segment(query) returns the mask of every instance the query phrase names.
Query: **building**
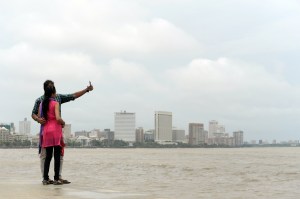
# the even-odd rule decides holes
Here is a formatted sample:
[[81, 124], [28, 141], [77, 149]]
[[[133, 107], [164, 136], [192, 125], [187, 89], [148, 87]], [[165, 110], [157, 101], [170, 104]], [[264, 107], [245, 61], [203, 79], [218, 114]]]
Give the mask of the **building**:
[[10, 133], [12, 134], [15, 133], [15, 127], [14, 123], [7, 124], [5, 123], [0, 123], [0, 129], [2, 127], [6, 128], [9, 132]]
[[204, 130], [204, 125], [201, 123], [189, 123], [189, 144], [192, 145], [199, 145], [207, 143], [208, 136], [208, 132]]
[[101, 132], [101, 135], [103, 132], [103, 135], [105, 135], [105, 140], [106, 138], [109, 142], [113, 142], [115, 138], [114, 137], [114, 131], [112, 131], [109, 129], [105, 129], [103, 130], [105, 131]]
[[115, 115], [114, 121], [115, 131], [114, 136], [116, 140], [122, 140], [128, 142], [135, 142], [135, 113], [130, 113], [125, 111], [121, 112], [116, 112]]
[[214, 138], [209, 138], [208, 144], [211, 145], [216, 145], [220, 146], [227, 145], [229, 146], [230, 141], [228, 139], [230, 138], [222, 135], [222, 136], [217, 135], [219, 136], [212, 137]]
[[90, 145], [89, 144], [91, 140], [91, 139], [85, 136], [79, 136], [76, 138], [76, 142], [81, 144], [82, 147], [86, 147]]
[[215, 133], [217, 133], [218, 129], [218, 121], [214, 120], [213, 120], [209, 121], [209, 122], [208, 137], [211, 138], [213, 138]]
[[158, 142], [171, 142], [172, 140], [172, 113], [170, 112], [160, 111], [156, 111], [155, 114], [155, 141]]
[[113, 144], [114, 140], [114, 131], [112, 131], [109, 129], [104, 129], [104, 131], [101, 131], [100, 134], [100, 140], [103, 141], [104, 141], [105, 145], [109, 145]]
[[142, 127], [140, 127], [136, 129], [136, 142], [143, 143], [144, 141], [144, 131]]
[[226, 140], [225, 146], [226, 145], [227, 145], [231, 147], [233, 147], [235, 144], [234, 137], [228, 137]]
[[13, 137], [10, 133], [8, 129], [4, 127], [0, 127], [0, 143], [3, 142], [11, 142], [13, 139]]
[[223, 125], [221, 125], [217, 122], [219, 121], [214, 120], [210, 120], [212, 121], [209, 121], [209, 128], [208, 132], [209, 138], [218, 137], [222, 137], [226, 135], [224, 135], [225, 133], [225, 126]]
[[173, 128], [172, 133], [172, 141], [175, 142], [182, 142], [182, 144], [185, 140], [185, 130]]
[[84, 130], [82, 131], [76, 131], [75, 133], [75, 137], [83, 136], [88, 137], [89, 137], [89, 132], [88, 132]]
[[233, 136], [235, 144], [235, 146], [242, 146], [244, 144], [243, 135], [243, 131], [235, 131], [237, 132], [233, 132]]
[[20, 121], [19, 124], [19, 134], [24, 135], [30, 135], [31, 127], [31, 122], [26, 120], [28, 119], [26, 118], [24, 118], [24, 121]]
[[71, 124], [65, 124], [64, 128], [63, 129], [63, 135], [65, 140], [68, 139], [70, 139], [72, 137], [71, 134]]
[[200, 134], [200, 138], [199, 138], [201, 145], [202, 143], [207, 144], [208, 142], [208, 131], [206, 130], [204, 130], [202, 134], [202, 131]]
[[154, 140], [155, 135], [155, 131], [156, 130], [152, 129], [150, 130], [149, 130], [145, 132], [144, 133], [144, 141], [147, 142], [153, 142]]
[[29, 140], [32, 138], [28, 136], [30, 135], [22, 134], [13, 134], [12, 137], [13, 140], [23, 141], [21, 142], [28, 140]]
[[101, 135], [101, 133], [100, 129], [94, 129], [90, 131], [89, 134], [89, 138], [94, 139], [92, 140], [96, 140], [100, 139]]
[[221, 134], [225, 134], [225, 125], [218, 125], [217, 133]]

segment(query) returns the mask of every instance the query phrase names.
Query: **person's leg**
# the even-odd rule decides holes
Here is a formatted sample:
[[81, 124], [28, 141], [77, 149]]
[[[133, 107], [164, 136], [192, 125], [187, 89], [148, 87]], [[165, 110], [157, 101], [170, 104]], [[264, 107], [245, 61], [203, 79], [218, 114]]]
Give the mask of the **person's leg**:
[[49, 174], [48, 176], [49, 172], [50, 162], [51, 162], [53, 151], [53, 147], [48, 147], [44, 148], [46, 149], [46, 156], [44, 166], [44, 171], [43, 176], [44, 180], [48, 181], [49, 179]]
[[64, 162], [63, 158], [64, 160], [64, 147], [61, 147], [60, 163], [59, 180], [64, 184], [70, 184], [71, 182], [65, 179], [63, 179], [62, 174], [63, 160]]
[[42, 176], [43, 178], [44, 172], [44, 167], [46, 156], [46, 149], [45, 148], [41, 148], [40, 159], [40, 167]]
[[60, 164], [61, 156], [61, 147], [59, 146], [54, 146], [54, 171], [55, 175], [54, 176], [54, 180], [58, 181], [59, 179]]
[[62, 178], [62, 174], [63, 160], [63, 155], [60, 155], [60, 165], [59, 176], [60, 180]]

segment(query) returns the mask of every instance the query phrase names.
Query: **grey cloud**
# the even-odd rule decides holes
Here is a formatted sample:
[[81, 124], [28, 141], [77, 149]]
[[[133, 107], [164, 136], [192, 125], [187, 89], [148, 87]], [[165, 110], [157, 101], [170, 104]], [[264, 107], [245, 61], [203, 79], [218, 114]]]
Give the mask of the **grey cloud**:
[[60, 92], [65, 93], [73, 92], [84, 88], [90, 79], [95, 85], [95, 91], [75, 102], [65, 105], [63, 109], [63, 116], [73, 124], [73, 130], [96, 128], [112, 128], [113, 112], [126, 109], [137, 113], [138, 126], [153, 128], [153, 114], [155, 110], [173, 111], [175, 126], [187, 129], [187, 123], [193, 121], [206, 123], [211, 119], [216, 119], [223, 123], [229, 131], [240, 129], [244, 130], [248, 139], [297, 138], [298, 125], [291, 121], [296, 121], [299, 116], [299, 79], [297, 73], [299, 31], [296, 25], [299, 20], [299, 1], [240, 1], [236, 0], [224, 1], [166, 0], [160, 1], [81, 1], [4, 1], [0, 2], [1, 23], [0, 32], [0, 89], [8, 96], [1, 105], [1, 109], [6, 115], [0, 114], [0, 122], [15, 122], [29, 116], [34, 99], [42, 94], [42, 82], [49, 78], [55, 81]]

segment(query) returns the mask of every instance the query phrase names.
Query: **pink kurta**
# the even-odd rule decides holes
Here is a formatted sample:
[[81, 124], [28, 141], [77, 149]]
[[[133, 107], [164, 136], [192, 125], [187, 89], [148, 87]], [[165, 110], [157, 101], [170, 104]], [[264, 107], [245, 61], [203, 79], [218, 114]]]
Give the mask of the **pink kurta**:
[[50, 99], [49, 106], [49, 108], [47, 121], [44, 125], [43, 134], [43, 138], [42, 147], [59, 146], [61, 145], [62, 135], [62, 128], [61, 124], [57, 122], [55, 115], [55, 104], [59, 103]]

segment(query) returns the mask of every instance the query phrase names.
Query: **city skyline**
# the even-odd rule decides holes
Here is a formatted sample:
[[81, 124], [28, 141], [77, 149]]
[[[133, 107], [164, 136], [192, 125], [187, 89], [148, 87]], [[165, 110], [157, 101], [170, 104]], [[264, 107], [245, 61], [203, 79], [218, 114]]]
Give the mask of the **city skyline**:
[[[278, 144], [276, 143], [284, 144], [288, 143], [295, 144], [299, 143], [300, 139], [292, 139], [288, 138], [281, 140], [275, 139], [277, 138], [269, 139], [256, 138], [252, 139], [244, 139], [244, 137], [247, 137], [243, 130], [237, 130], [230, 132], [225, 131], [225, 125], [220, 123], [216, 120], [210, 120], [207, 125], [206, 130], [204, 127], [204, 123], [193, 123], [195, 122], [188, 123], [188, 128], [187, 130], [173, 126], [172, 129], [170, 141], [175, 142], [181, 142], [183, 141], [192, 145], [196, 143], [202, 144], [207, 143], [210, 145], [216, 142], [225, 142], [218, 138], [232, 139], [236, 137], [235, 134], [242, 132], [242, 141], [248, 144]], [[93, 138], [98, 136], [105, 131], [105, 135], [100, 135], [106, 137], [107, 132], [111, 132], [115, 133], [115, 129], [108, 127], [101, 128], [97, 127], [89, 128], [90, 129], [71, 130], [72, 124], [66, 124], [63, 130], [64, 134], [66, 138], [77, 137], [77, 133], [80, 135], [84, 135]], [[155, 123], [153, 128], [145, 129], [144, 127], [136, 125], [134, 129], [132, 128], [131, 136], [125, 124], [127, 137], [131, 137], [130, 141], [117, 136], [115, 139], [124, 141], [135, 142], [136, 136], [142, 136], [137, 134], [142, 133], [142, 135], [145, 135], [145, 140], [153, 140], [159, 143], [164, 143], [159, 139], [155, 140]], [[0, 121], [0, 125], [1, 129], [7, 129], [9, 133], [14, 133], [19, 136], [31, 136], [35, 137], [39, 133], [21, 133], [21, 129], [16, 126], [13, 122], [8, 123], [4, 123]], [[215, 130], [218, 132], [212, 136], [209, 136], [210, 126], [211, 122], [216, 126]], [[23, 121], [19, 121], [19, 123], [26, 122], [27, 128], [31, 129], [31, 121], [27, 121], [27, 117]], [[191, 126], [198, 126], [193, 129], [199, 129], [199, 124], [201, 130], [196, 130], [197, 134], [190, 132]], [[118, 120], [126, 123], [126, 119], [130, 125], [132, 118], [130, 117]], [[172, 114], [172, 112], [160, 111], [155, 111], [154, 116], [158, 113], [163, 114]], [[119, 114], [129, 113], [125, 111], [115, 112], [115, 117], [117, 112]], [[136, 115], [132, 112], [128, 114]], [[150, 137], [146, 136], [150, 133], [151, 135]], [[195, 142], [190, 139], [198, 140]], [[225, 143], [226, 144], [232, 145], [232, 143]], [[215, 137], [217, 140], [213, 141]], [[20, 131], [16, 131], [17, 128]], [[133, 120], [135, 120], [135, 115]], [[182, 136], [186, 136], [183, 138]]]
[[[190, 132], [190, 124], [202, 124], [203, 132], [207, 132], [207, 139], [210, 137], [217, 137], [221, 136], [221, 137], [225, 136], [226, 137], [230, 135], [240, 131], [244, 132], [244, 129], [236, 129], [233, 131], [225, 131], [226, 125], [219, 123], [218, 120], [213, 119], [208, 121], [206, 126], [204, 122], [190, 122], [187, 124], [187, 128], [182, 128], [172, 125], [172, 131], [169, 136], [173, 137], [172, 136], [172, 132], [174, 137], [174, 132], [178, 131], [180, 132], [184, 130], [185, 136], [189, 136]], [[116, 115], [120, 124], [125, 122], [125, 123], [129, 121], [130, 126], [132, 126], [131, 123], [135, 123], [136, 118], [134, 112], [128, 112], [126, 111], [114, 112], [115, 118], [116, 123]], [[156, 119], [153, 120], [153, 127], [148, 128], [135, 124], [135, 129], [130, 128], [132, 131], [132, 135], [128, 135], [128, 126], [125, 125], [126, 129], [126, 137], [131, 137], [130, 140], [123, 139], [117, 136], [116, 139], [127, 141], [133, 141], [136, 138], [132, 138], [136, 135], [136, 130], [142, 128], [144, 132], [155, 131], [155, 123]], [[264, 142], [271, 143], [275, 141], [278, 142], [283, 142], [299, 140], [300, 139], [292, 139], [288, 138], [280, 140], [275, 138], [269, 139], [257, 138], [251, 139], [247, 139], [247, 133], [244, 133], [243, 137], [245, 142], [252, 143]], [[115, 132], [115, 128], [109, 127], [93, 127], [86, 129], [80, 129], [74, 130], [70, 128], [71, 124], [66, 124], [67, 128], [65, 130], [68, 134], [72, 134], [73, 136], [78, 132], [92, 132], [95, 130], [101, 130], [99, 129], [105, 130], [109, 129]], [[160, 111], [156, 111], [152, 114], [154, 114], [154, 119], [159, 114], [166, 114], [171, 116], [171, 121], [172, 119], [173, 112]], [[209, 136], [210, 126], [212, 123], [215, 125], [213, 130], [217, 134], [213, 136]], [[6, 123], [0, 122], [0, 124], [5, 125], [9, 125], [14, 124], [14, 129], [21, 129], [13, 123]], [[125, 116], [123, 119], [118, 116], [124, 114], [134, 115], [132, 116]], [[30, 124], [31, 120], [27, 121], [27, 118], [25, 118], [24, 121], [20, 121], [19, 123], [25, 121]], [[34, 135], [39, 134], [32, 131], [30, 135]], [[122, 130], [122, 125], [117, 125], [120, 130]], [[35, 121], [33, 121], [33, 125], [35, 125]], [[14, 132], [19, 133], [18, 130]], [[155, 141], [161, 141], [159, 139]], [[29, 128], [32, 129], [31, 125]], [[169, 139], [172, 140], [172, 138]], [[203, 136], [205, 135], [200, 135]]]
[[[75, 130], [86, 129], [93, 127], [112, 127], [114, 116], [110, 113], [121, 110], [129, 110], [137, 114], [136, 124], [149, 130], [153, 125], [153, 111], [158, 110], [172, 111], [174, 124], [179, 128], [187, 128], [189, 122], [199, 122], [207, 124], [208, 120], [215, 119], [226, 125], [226, 131], [231, 132], [242, 128], [248, 140], [256, 139], [271, 140], [299, 139], [300, 124], [296, 121], [300, 118], [300, 86], [298, 60], [300, 36], [297, 24], [300, 19], [300, 2], [296, 0], [280, 1], [260, 1], [256, 0], [246, 1], [232, 0], [228, 1], [166, 0], [157, 1], [135, 0], [122, 1], [112, 0], [90, 1], [22, 1], [0, 1], [1, 24], [0, 31], [0, 89], [1, 93], [0, 122], [18, 121], [25, 117], [30, 118], [35, 99], [43, 94], [43, 82], [47, 79], [54, 80], [58, 94], [68, 94], [84, 89], [91, 80], [94, 90], [83, 97], [62, 106], [62, 116], [67, 122], [72, 123]], [[34, 131], [38, 130], [38, 125], [31, 125]]]

